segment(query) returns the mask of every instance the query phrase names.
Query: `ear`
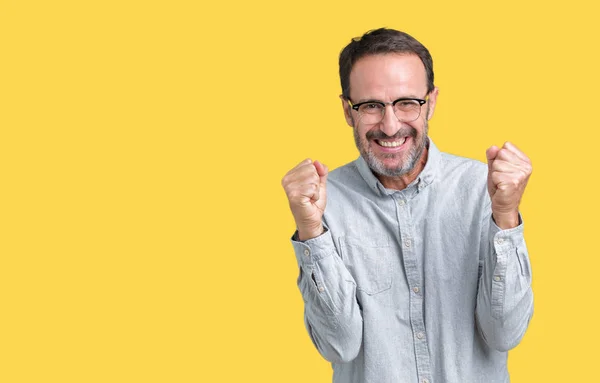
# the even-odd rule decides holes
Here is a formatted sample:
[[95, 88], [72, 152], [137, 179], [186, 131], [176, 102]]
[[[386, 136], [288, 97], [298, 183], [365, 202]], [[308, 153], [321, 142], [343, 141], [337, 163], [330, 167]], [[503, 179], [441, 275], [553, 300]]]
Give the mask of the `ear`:
[[434, 113], [438, 95], [439, 95], [439, 89], [440, 88], [436, 87], [430, 92], [428, 102], [427, 117], [426, 115], [427, 120], [429, 120], [433, 117], [433, 113]]
[[340, 97], [344, 114], [345, 119], [347, 123], [350, 127], [354, 127], [353, 118], [351, 112], [351, 108], [349, 104], [343, 95], [338, 96]]

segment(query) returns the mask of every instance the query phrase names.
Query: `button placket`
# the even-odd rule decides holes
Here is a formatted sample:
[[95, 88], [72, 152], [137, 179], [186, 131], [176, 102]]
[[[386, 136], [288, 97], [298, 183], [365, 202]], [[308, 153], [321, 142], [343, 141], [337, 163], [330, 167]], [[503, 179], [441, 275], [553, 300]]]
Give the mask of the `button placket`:
[[402, 198], [396, 198], [397, 208], [397, 222], [399, 229], [399, 237], [401, 248], [403, 264], [407, 279], [408, 285], [414, 294], [409, 294], [410, 324], [413, 335], [413, 340], [416, 353], [416, 360], [419, 382], [429, 378], [431, 373], [431, 365], [427, 341], [425, 336], [425, 332], [423, 296], [419, 287], [422, 285], [422, 276], [419, 266], [419, 261], [417, 251], [414, 240], [415, 236], [411, 212], [404, 197], [405, 194], [400, 193]]

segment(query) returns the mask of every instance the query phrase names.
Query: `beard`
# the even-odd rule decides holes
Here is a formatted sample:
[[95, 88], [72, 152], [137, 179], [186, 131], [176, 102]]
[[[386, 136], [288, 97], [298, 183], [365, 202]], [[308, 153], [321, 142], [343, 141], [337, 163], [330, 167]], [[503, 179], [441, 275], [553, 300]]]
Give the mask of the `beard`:
[[[411, 172], [415, 167], [428, 143], [428, 121], [426, 118], [423, 133], [419, 136], [417, 130], [409, 126], [403, 127], [393, 136], [388, 136], [379, 130], [375, 131], [369, 131], [364, 138], [359, 136], [357, 127], [353, 129], [354, 135], [355, 143], [361, 155], [373, 172], [379, 175], [389, 177], [397, 177], [405, 175]], [[388, 159], [394, 159], [406, 155], [406, 159], [394, 167], [388, 167], [378, 158], [369, 146], [369, 142], [378, 139], [399, 139], [407, 136], [413, 140], [413, 145], [407, 154], [397, 153], [383, 154], [382, 157]]]

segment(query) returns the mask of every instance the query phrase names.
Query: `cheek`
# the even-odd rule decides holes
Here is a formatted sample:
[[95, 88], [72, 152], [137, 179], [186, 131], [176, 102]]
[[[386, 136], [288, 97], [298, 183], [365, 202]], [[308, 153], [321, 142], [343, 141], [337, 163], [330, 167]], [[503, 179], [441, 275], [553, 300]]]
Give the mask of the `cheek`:
[[356, 130], [356, 131], [358, 135], [361, 140], [366, 142], [368, 141], [367, 137], [367, 133], [371, 130], [359, 124], [359, 126]]
[[411, 126], [417, 131], [417, 135], [421, 136], [425, 134], [426, 127], [427, 123], [427, 120], [425, 119], [419, 119], [419, 120], [412, 124]]

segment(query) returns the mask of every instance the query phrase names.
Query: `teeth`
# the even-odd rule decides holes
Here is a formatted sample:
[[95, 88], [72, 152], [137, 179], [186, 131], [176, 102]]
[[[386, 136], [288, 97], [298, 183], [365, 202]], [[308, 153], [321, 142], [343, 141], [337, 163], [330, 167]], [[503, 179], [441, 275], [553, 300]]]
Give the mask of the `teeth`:
[[404, 138], [398, 141], [389, 142], [387, 141], [379, 141], [378, 139], [378, 144], [384, 147], [397, 147], [401, 145], [405, 142], [406, 138]]

